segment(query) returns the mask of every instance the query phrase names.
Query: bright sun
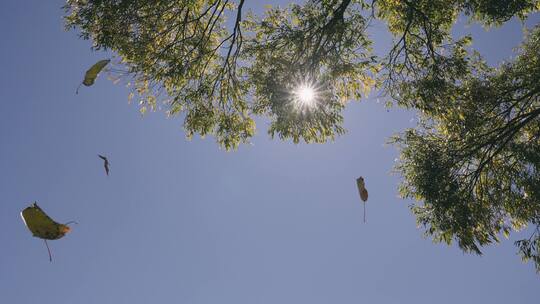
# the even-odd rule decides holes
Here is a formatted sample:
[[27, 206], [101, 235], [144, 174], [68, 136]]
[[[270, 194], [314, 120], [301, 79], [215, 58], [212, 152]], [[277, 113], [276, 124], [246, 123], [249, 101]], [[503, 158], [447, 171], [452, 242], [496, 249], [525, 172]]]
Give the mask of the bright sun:
[[311, 86], [307, 85], [303, 84], [305, 85], [301, 85], [296, 89], [295, 93], [297, 101], [303, 105], [312, 106], [315, 100], [315, 91]]

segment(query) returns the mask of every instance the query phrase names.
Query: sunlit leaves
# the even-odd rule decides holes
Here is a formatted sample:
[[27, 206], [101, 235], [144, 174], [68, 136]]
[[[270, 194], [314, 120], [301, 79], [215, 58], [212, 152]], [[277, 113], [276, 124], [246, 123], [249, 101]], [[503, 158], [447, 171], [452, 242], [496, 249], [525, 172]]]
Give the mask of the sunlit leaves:
[[[436, 241], [450, 242], [455, 239], [463, 250], [479, 253], [482, 246], [499, 241], [499, 235], [508, 236], [511, 230], [520, 230], [530, 225], [537, 228], [540, 222], [540, 130], [540, 29], [536, 27], [522, 46], [515, 61], [496, 68], [487, 68], [480, 59], [466, 56], [459, 50], [450, 56], [457, 66], [451, 66], [437, 77], [428, 72], [404, 89], [400, 103], [421, 109], [421, 123], [418, 129], [408, 131], [394, 139], [401, 147], [401, 159], [397, 168], [405, 180], [400, 189], [403, 196], [422, 202], [412, 208], [420, 225], [426, 226], [426, 233]], [[517, 242], [523, 257], [538, 261], [536, 242]]]
[[95, 49], [110, 49], [116, 53], [126, 69], [123, 73], [128, 82], [132, 84], [141, 106], [141, 112], [161, 106], [168, 107], [170, 115], [186, 113], [184, 124], [189, 136], [196, 133], [203, 135], [213, 134], [225, 148], [233, 148], [242, 142], [246, 142], [254, 132], [253, 120], [246, 113], [248, 87], [236, 66], [242, 41], [241, 30], [228, 31], [225, 26], [225, 16], [241, 9], [229, 1], [112, 1], [68, 1], [65, 7], [67, 12], [66, 21], [68, 27], [76, 27], [80, 29], [82, 38], [92, 39]]
[[[370, 54], [370, 43], [364, 31], [366, 24], [359, 4], [354, 4], [350, 1], [324, 2], [309, 1], [303, 5], [292, 5], [285, 9], [276, 8], [268, 10], [263, 19], [259, 21], [252, 17], [249, 23], [250, 29], [257, 34], [247, 45], [247, 52], [253, 59], [253, 64], [248, 71], [255, 88], [255, 98], [254, 109], [257, 114], [269, 113], [271, 118], [271, 125], [269, 131], [272, 135], [278, 134], [283, 139], [291, 138], [295, 142], [324, 142], [343, 133], [341, 112], [347, 101], [362, 98], [375, 83], [374, 76], [377, 69], [374, 59]], [[318, 91], [318, 102], [313, 108], [298, 110], [291, 100], [297, 85], [307, 81], [312, 83]]]
[[523, 261], [527, 261], [532, 260], [536, 266], [536, 270], [540, 273], [540, 231], [537, 229], [531, 236], [529, 239], [525, 239], [521, 240], [515, 242], [515, 244], [518, 248]]
[[[183, 115], [187, 136], [213, 134], [222, 146], [228, 149], [248, 141], [255, 131], [254, 115], [270, 118], [270, 134], [295, 141], [324, 142], [344, 132], [341, 113], [347, 101], [365, 96], [374, 85], [378, 67], [370, 53], [370, 42], [365, 34], [366, 22], [362, 12], [366, 7], [363, 1], [308, 1], [303, 5], [292, 5], [286, 9], [267, 7], [267, 13], [259, 18], [242, 11], [244, 1], [217, 0], [133, 1], [84, 1], [68, 0], [66, 7], [66, 26], [79, 28], [82, 38], [92, 39], [95, 49], [110, 49], [118, 55], [126, 81], [133, 86], [129, 97], [138, 99], [142, 112], [165, 106], [169, 115]], [[309, 77], [321, 90], [319, 104], [308, 112], [296, 111], [290, 101], [291, 86]], [[234, 21], [232, 26], [226, 26], [225, 18]]]
[[447, 57], [447, 51], [455, 44], [466, 44], [465, 39], [456, 43], [451, 34], [452, 26], [456, 23], [459, 16], [468, 15], [474, 21], [480, 22], [486, 25], [499, 25], [515, 16], [523, 19], [530, 13], [538, 10], [539, 0], [494, 0], [430, 0], [404, 1], [388, 0], [386, 1], [376, 1], [376, 16], [387, 23], [389, 29], [395, 38], [394, 45], [386, 57], [385, 68], [386, 77], [385, 86], [387, 91], [392, 97], [397, 97], [402, 86], [402, 81], [410, 82], [428, 71], [433, 74], [444, 74], [445, 66], [451, 58]]

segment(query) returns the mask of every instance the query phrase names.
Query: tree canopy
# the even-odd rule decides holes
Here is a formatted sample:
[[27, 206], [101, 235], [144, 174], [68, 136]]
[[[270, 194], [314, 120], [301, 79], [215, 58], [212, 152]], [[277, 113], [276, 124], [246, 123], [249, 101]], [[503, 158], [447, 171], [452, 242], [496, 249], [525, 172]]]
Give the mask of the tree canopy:
[[[540, 57], [540, 28], [535, 28], [527, 36], [516, 59], [496, 67], [487, 66], [480, 55], [470, 50], [471, 37], [452, 37], [451, 29], [461, 15], [489, 27], [501, 25], [515, 17], [525, 19], [529, 13], [540, 11], [540, 0], [311, 0], [285, 7], [267, 7], [262, 17], [245, 10], [245, 0], [68, 0], [65, 7], [67, 27], [79, 29], [82, 38], [92, 40], [94, 49], [111, 50], [115, 55], [120, 74], [128, 80], [143, 112], [164, 105], [169, 115], [182, 115], [187, 135], [213, 135], [223, 148], [232, 149], [249, 140], [255, 133], [255, 117], [264, 117], [270, 120], [269, 134], [296, 142], [326, 142], [344, 133], [342, 111], [350, 100], [360, 100], [373, 89], [380, 89], [390, 103], [416, 110], [420, 118], [418, 128], [407, 130], [392, 140], [401, 147], [401, 155], [397, 170], [404, 177], [401, 194], [418, 201], [411, 209], [433, 240], [450, 243], [455, 239], [463, 250], [479, 253], [482, 246], [498, 241], [500, 235], [531, 226], [533, 235], [516, 243], [523, 258], [532, 259], [540, 271]], [[373, 55], [369, 26], [372, 20], [383, 21], [394, 38], [393, 46], [385, 56]], [[313, 105], [298, 103], [294, 91], [299, 84], [314, 87], [317, 97]]]
[[[154, 108], [161, 102], [166, 104], [169, 114], [185, 114], [184, 126], [188, 136], [210, 134], [215, 136], [220, 144], [227, 149], [234, 148], [254, 135], [255, 127], [253, 116], [259, 115], [270, 118], [271, 124], [269, 132], [285, 139], [292, 138], [294, 142], [323, 142], [343, 133], [341, 112], [347, 100], [360, 98], [373, 85], [376, 66], [365, 31], [366, 19], [362, 14], [365, 4], [357, 1], [315, 1], [286, 8], [269, 8], [264, 16], [259, 18], [250, 13], [243, 13], [244, 0], [234, 3], [228, 0], [206, 1], [67, 1], [67, 26], [80, 28], [82, 38], [92, 39], [95, 49], [105, 49], [114, 51], [130, 76], [143, 109]], [[299, 107], [294, 102], [290, 87], [300, 82], [308, 82], [317, 88], [320, 101], [313, 108]], [[226, 16], [232, 17], [234, 23], [227, 28]]]
[[409, 130], [394, 140], [401, 145], [401, 158], [398, 169], [406, 179], [400, 190], [404, 196], [423, 202], [423, 204], [412, 207], [419, 223], [427, 226], [427, 233], [437, 240], [449, 243], [455, 238], [463, 250], [480, 253], [480, 246], [499, 241], [499, 234], [507, 236], [511, 230], [522, 230], [532, 223], [533, 231], [529, 239], [516, 242], [524, 259], [532, 258], [538, 268], [540, 264], [540, 101], [540, 28], [535, 28], [521, 47], [516, 59], [497, 68], [488, 67], [480, 58], [468, 57], [460, 47], [454, 50], [455, 65], [445, 73], [446, 77], [441, 79], [430, 73], [406, 86], [402, 101], [421, 104], [421, 123], [418, 128]]

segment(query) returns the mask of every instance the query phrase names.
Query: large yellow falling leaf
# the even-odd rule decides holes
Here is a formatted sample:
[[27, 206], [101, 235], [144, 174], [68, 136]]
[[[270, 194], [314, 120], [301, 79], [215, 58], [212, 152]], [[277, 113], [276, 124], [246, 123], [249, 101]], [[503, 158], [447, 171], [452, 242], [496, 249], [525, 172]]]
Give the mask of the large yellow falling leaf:
[[366, 222], [365, 211], [365, 206], [366, 202], [368, 199], [368, 192], [365, 186], [364, 178], [362, 177], [360, 177], [356, 179], [356, 180], [358, 191], [361, 199], [364, 203], [364, 222]]
[[62, 238], [66, 233], [70, 232], [70, 227], [65, 224], [61, 224], [56, 222], [49, 217], [37, 204], [38, 203], [33, 203], [32, 205], [26, 208], [21, 212], [21, 216], [25, 224], [35, 237], [39, 238], [44, 239], [46, 245], [49, 253], [49, 257], [52, 262], [52, 257], [46, 240], [54, 240]]
[[[84, 79], [82, 83], [86, 86], [90, 86], [93, 85], [98, 75], [102, 70], [110, 61], [109, 59], [104, 59], [106, 60], [101, 60], [96, 63], [86, 71]], [[77, 94], [79, 88], [77, 88]]]

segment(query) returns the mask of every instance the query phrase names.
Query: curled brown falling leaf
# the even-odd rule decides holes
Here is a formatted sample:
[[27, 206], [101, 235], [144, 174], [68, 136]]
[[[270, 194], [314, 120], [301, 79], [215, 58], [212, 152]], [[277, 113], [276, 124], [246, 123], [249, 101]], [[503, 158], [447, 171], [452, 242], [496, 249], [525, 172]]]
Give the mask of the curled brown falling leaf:
[[360, 197], [362, 200], [362, 201], [366, 202], [368, 198], [368, 192], [366, 188], [365, 187], [365, 183], [363, 177], [359, 177], [356, 181]]
[[365, 187], [365, 182], [363, 177], [361, 176], [356, 179], [356, 180], [358, 191], [361, 199], [364, 203], [364, 222], [366, 222], [365, 202], [367, 201], [368, 197], [368, 192], [366, 188]]

